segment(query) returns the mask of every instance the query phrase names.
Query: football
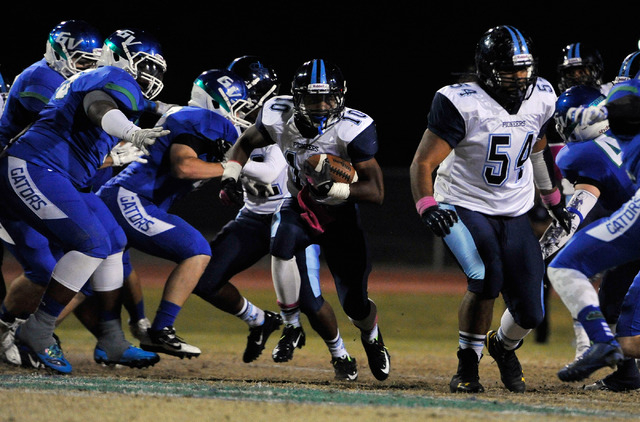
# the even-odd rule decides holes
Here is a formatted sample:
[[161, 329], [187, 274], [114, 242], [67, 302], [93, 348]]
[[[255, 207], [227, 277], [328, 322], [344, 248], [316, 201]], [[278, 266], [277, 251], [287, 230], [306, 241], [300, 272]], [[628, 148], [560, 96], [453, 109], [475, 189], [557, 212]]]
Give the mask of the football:
[[322, 153], [324, 154], [316, 154], [307, 158], [307, 165], [317, 172], [321, 172], [325, 159], [329, 164], [329, 173], [333, 182], [346, 183], [352, 183], [358, 180], [356, 171], [350, 162], [338, 156]]

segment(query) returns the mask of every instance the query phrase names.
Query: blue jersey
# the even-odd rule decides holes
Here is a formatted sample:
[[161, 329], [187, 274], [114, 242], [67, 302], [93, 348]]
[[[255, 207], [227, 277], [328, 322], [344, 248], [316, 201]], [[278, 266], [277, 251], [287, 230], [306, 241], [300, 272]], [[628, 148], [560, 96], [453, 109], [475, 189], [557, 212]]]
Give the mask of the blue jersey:
[[561, 149], [556, 158], [556, 162], [564, 177], [572, 183], [586, 183], [597, 187], [600, 191], [599, 203], [610, 213], [618, 209], [634, 195], [636, 188], [623, 167], [621, 150], [617, 141], [611, 137], [604, 134], [593, 140], [581, 142], [571, 142]]
[[[627, 172], [635, 182], [640, 181], [640, 133], [633, 136], [618, 136], [616, 137], [622, 149], [624, 165]], [[606, 99], [607, 103], [614, 102], [622, 97], [629, 95], [640, 97], [640, 79], [632, 79], [614, 85]]]
[[199, 159], [209, 162], [222, 161], [224, 157], [215, 156], [213, 151], [214, 141], [222, 139], [234, 145], [238, 137], [238, 132], [234, 125], [227, 119], [212, 111], [197, 107], [184, 107], [173, 109], [157, 123], [170, 131], [169, 135], [159, 138], [150, 148], [150, 155], [145, 163], [133, 162], [115, 177], [106, 183], [105, 187], [119, 185], [152, 202], [161, 209], [168, 210], [175, 201], [192, 190], [193, 186], [193, 180], [178, 179], [172, 176], [169, 155], [170, 146], [174, 143], [186, 144], [195, 150]]
[[0, 147], [4, 147], [9, 141], [30, 124], [36, 120], [39, 113], [48, 102], [56, 89], [65, 79], [63, 76], [49, 66], [44, 58], [22, 71], [15, 79], [11, 87], [0, 122]]
[[79, 187], [84, 187], [95, 174], [113, 147], [120, 141], [116, 138], [107, 134], [103, 129], [90, 121], [82, 106], [85, 95], [92, 91], [101, 90], [110, 95], [115, 101], [119, 109], [133, 121], [141, 115], [146, 102], [139, 85], [130, 74], [119, 68], [108, 66], [94, 70], [78, 73], [61, 84], [32, 127], [11, 147], [10, 155], [21, 158], [28, 162], [59, 172], [64, 175]]

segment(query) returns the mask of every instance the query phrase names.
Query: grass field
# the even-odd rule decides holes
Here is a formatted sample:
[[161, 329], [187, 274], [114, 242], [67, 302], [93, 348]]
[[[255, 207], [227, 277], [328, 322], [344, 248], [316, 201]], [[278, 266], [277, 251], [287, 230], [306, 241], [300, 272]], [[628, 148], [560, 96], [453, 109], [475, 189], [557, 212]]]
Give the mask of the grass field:
[[[75, 367], [71, 376], [59, 376], [1, 365], [0, 382], [0, 421], [85, 421], [92, 418], [102, 421], [216, 421], [223, 420], [370, 421], [457, 420], [464, 419], [493, 420], [637, 420], [640, 409], [638, 393], [585, 392], [579, 384], [562, 383], [554, 374], [573, 357], [572, 332], [569, 314], [555, 295], [550, 305], [551, 335], [547, 344], [535, 343], [532, 335], [518, 352], [527, 379], [528, 393], [510, 394], [501, 384], [497, 367], [488, 354], [481, 361], [480, 376], [487, 393], [465, 396], [448, 393], [448, 383], [456, 369], [457, 309], [464, 283], [459, 275], [413, 273], [407, 270], [388, 268], [374, 271], [369, 292], [379, 308], [379, 322], [392, 357], [390, 378], [384, 382], [376, 381], [369, 371], [358, 333], [341, 310], [328, 276], [323, 274], [325, 296], [334, 307], [347, 348], [359, 363], [359, 378], [356, 382], [334, 381], [328, 350], [303, 317], [308, 344], [296, 353], [292, 362], [276, 364], [269, 353], [277, 341], [277, 335], [270, 338], [264, 354], [252, 364], [243, 364], [241, 358], [248, 332], [245, 323], [214, 308], [195, 296], [189, 299], [176, 324], [179, 334], [204, 351], [199, 358], [185, 361], [165, 355], [156, 366], [142, 370], [102, 367], [92, 361], [94, 338], [71, 316], [58, 329], [66, 356]], [[274, 310], [275, 298], [267, 271], [258, 269], [239, 276], [234, 282], [249, 299], [263, 308]], [[152, 318], [162, 290], [158, 282], [171, 270], [164, 261], [154, 261], [138, 267], [145, 289], [147, 314]], [[611, 371], [605, 367], [587, 381], [591, 382]], [[502, 308], [500, 304], [495, 311], [494, 328], [498, 323]], [[9, 277], [14, 273], [9, 263]]]

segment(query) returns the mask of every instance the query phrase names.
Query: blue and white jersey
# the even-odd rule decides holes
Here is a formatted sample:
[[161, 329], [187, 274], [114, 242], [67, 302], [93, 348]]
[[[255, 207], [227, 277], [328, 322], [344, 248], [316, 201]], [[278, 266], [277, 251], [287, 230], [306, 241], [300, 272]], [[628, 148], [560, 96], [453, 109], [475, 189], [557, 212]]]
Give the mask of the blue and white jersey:
[[530, 157], [533, 146], [544, 134], [546, 126], [553, 115], [557, 98], [552, 86], [544, 79], [538, 78], [530, 97], [523, 101], [517, 113], [510, 114], [476, 83], [455, 84], [441, 88], [435, 95], [428, 119], [428, 129], [449, 143], [453, 150], [439, 166], [434, 184], [434, 196], [437, 201], [460, 206], [485, 214], [515, 217], [526, 213], [534, 204], [534, 194], [533, 171]]
[[185, 195], [193, 189], [193, 180], [179, 179], [171, 175], [170, 146], [174, 143], [184, 144], [193, 148], [201, 160], [209, 162], [221, 161], [224, 157], [215, 156], [213, 150], [215, 140], [223, 139], [232, 144], [236, 142], [238, 135], [236, 128], [229, 120], [214, 112], [203, 108], [187, 106], [188, 107], [174, 107], [161, 118], [157, 124], [170, 131], [169, 135], [158, 138], [154, 144], [149, 147], [150, 154], [147, 158], [147, 163], [133, 162], [117, 175], [106, 183], [105, 187], [118, 185], [147, 199], [163, 210], [168, 210], [177, 199]]
[[294, 109], [292, 96], [277, 96], [266, 102], [256, 122], [256, 126], [266, 138], [270, 139], [278, 145], [283, 153], [289, 168], [288, 188], [291, 196], [296, 196], [306, 182], [299, 177], [300, 171], [304, 168], [304, 164], [308, 157], [320, 153], [334, 154], [355, 163], [368, 160], [374, 157], [378, 149], [377, 133], [373, 119], [365, 113], [349, 108], [345, 108], [341, 119], [321, 134], [311, 138], [305, 138], [298, 129], [294, 121]]
[[245, 187], [244, 192], [244, 208], [258, 214], [271, 214], [276, 212], [283, 198], [288, 194], [287, 183], [288, 178], [287, 165], [282, 152], [278, 146], [274, 144], [266, 147], [254, 149], [242, 171], [243, 176], [262, 182], [261, 175], [265, 173], [259, 166], [271, 166], [270, 171], [277, 172], [277, 175], [273, 181], [268, 181], [275, 194], [266, 197], [253, 195]]
[[0, 120], [0, 147], [4, 146], [30, 124], [37, 119], [38, 114], [48, 102], [57, 88], [65, 79], [64, 77], [49, 66], [44, 58], [23, 70], [13, 81]]
[[556, 158], [556, 163], [565, 178], [573, 184], [582, 182], [596, 186], [600, 191], [599, 203], [607, 210], [612, 212], [618, 209], [635, 194], [636, 188], [623, 167], [622, 152], [617, 140], [607, 134], [603, 134], [592, 140], [581, 142], [571, 142], [565, 145], [559, 152]]
[[116, 102], [120, 110], [132, 120], [138, 119], [146, 102], [139, 86], [132, 76], [122, 69], [108, 66], [85, 72], [81, 72], [64, 81], [58, 88], [49, 102], [42, 110], [37, 121], [33, 125], [10, 149], [10, 154], [42, 167], [51, 169], [64, 175], [79, 187], [84, 187], [95, 174], [113, 147], [120, 141], [116, 138], [109, 135], [100, 127], [90, 121], [84, 110], [83, 102], [85, 95], [92, 91], [101, 90], [110, 95]]
[[[623, 161], [625, 169], [633, 181], [637, 183], [640, 179], [640, 133], [633, 136], [615, 136], [622, 150]], [[640, 97], [640, 79], [631, 79], [614, 85], [606, 100], [608, 102], [613, 102], [625, 96], [630, 95]]]

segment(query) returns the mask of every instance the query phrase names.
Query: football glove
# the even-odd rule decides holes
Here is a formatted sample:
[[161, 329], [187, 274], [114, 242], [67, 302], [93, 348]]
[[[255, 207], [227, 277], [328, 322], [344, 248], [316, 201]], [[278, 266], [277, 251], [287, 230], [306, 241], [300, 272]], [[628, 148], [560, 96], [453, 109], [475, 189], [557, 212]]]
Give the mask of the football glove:
[[241, 176], [241, 181], [244, 188], [249, 194], [259, 197], [267, 197], [271, 196], [275, 194], [272, 185], [259, 182], [253, 179], [249, 178], [245, 176]]
[[213, 153], [216, 158], [221, 161], [224, 160], [226, 154], [232, 146], [232, 144], [227, 141], [223, 139], [218, 139], [212, 142], [214, 143], [212, 150]]
[[581, 106], [577, 107], [572, 107], [568, 109], [566, 115], [568, 120], [578, 123], [581, 126], [585, 126], [600, 122], [608, 119], [608, 109], [604, 106], [599, 107], [595, 106]]
[[440, 208], [440, 205], [435, 205], [428, 208], [422, 213], [421, 218], [422, 221], [436, 236], [443, 237], [451, 232], [450, 228], [459, 220], [456, 212], [452, 210]]
[[144, 155], [142, 151], [137, 148], [131, 143], [126, 142], [121, 144], [116, 145], [111, 151], [109, 155], [112, 159], [113, 163], [112, 165], [117, 167], [125, 165], [135, 161], [142, 163], [146, 163], [147, 159], [141, 157]]
[[244, 203], [243, 191], [241, 182], [232, 178], [229, 178], [221, 180], [221, 189], [219, 195], [219, 197], [223, 205], [238, 205], [242, 206]]
[[320, 171], [316, 171], [311, 165], [306, 162], [305, 163], [303, 171], [305, 177], [310, 186], [312, 194], [317, 197], [326, 197], [331, 189], [334, 183], [331, 177], [330, 170], [330, 166], [329, 161], [325, 160]]
[[558, 223], [566, 233], [571, 233], [571, 228], [572, 224], [573, 214], [568, 211], [565, 207], [561, 200], [558, 204], [549, 206], [548, 210], [550, 214]]
[[154, 144], [157, 138], [168, 135], [171, 131], [166, 130], [159, 126], [153, 128], [147, 129], [137, 129], [127, 133], [124, 140], [130, 142], [137, 148], [142, 151], [144, 155], [148, 155], [149, 153], [148, 147]]

